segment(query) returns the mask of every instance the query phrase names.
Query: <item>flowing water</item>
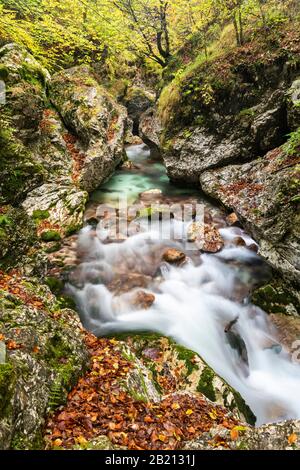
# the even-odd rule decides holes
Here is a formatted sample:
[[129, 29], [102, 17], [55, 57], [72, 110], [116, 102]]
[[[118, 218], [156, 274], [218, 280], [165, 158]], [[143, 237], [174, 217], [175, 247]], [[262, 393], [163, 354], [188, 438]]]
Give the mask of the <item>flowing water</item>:
[[[239, 391], [256, 416], [258, 425], [290, 418], [300, 418], [300, 366], [292, 361], [290, 355], [278, 342], [276, 332], [267, 315], [249, 302], [249, 292], [269, 275], [268, 269], [256, 253], [248, 248], [255, 243], [242, 229], [226, 226], [223, 214], [212, 206], [191, 189], [178, 189], [170, 184], [162, 164], [150, 160], [149, 152], [141, 146], [135, 146], [128, 149], [128, 155], [137, 167], [131, 170], [121, 170], [93, 196], [91, 207], [101, 203], [115, 205], [120, 194], [128, 196], [130, 203], [134, 202], [143, 191], [155, 188], [163, 190], [163, 202], [190, 201], [194, 198], [205, 205], [206, 216], [218, 227], [225, 241], [225, 247], [218, 254], [206, 254], [199, 251], [188, 251], [186, 243], [187, 223], [175, 217], [170, 221], [159, 220], [157, 224], [149, 225], [147, 217], [139, 221], [139, 232], [121, 241], [111, 242], [108, 232], [98, 236], [94, 227], [86, 226], [79, 235], [78, 252], [82, 261], [76, 272], [71, 289], [78, 303], [84, 325], [98, 336], [119, 332], [152, 331], [174, 338], [177, 342], [196, 352], [222, 377], [234, 388]], [[187, 262], [181, 266], [174, 266], [161, 261], [166, 247], [175, 247], [185, 251], [188, 256]], [[147, 310], [133, 304], [132, 297], [142, 287], [144, 292], [153, 294], [156, 300]], [[171, 223], [172, 233], [183, 234], [169, 240], [160, 235], [169, 230]], [[236, 236], [244, 240], [244, 247], [236, 246]]]

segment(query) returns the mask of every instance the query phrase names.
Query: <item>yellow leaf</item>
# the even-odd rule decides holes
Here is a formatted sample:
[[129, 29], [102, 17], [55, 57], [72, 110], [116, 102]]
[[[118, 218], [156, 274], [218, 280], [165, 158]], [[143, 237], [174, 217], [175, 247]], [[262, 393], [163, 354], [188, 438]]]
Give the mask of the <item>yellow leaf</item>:
[[87, 443], [87, 440], [82, 436], [78, 436], [80, 437], [76, 438], [77, 442], [81, 445], [83, 445]]
[[209, 412], [209, 415], [212, 420], [216, 420], [217, 418], [217, 414], [215, 410], [211, 410], [213, 411]]
[[171, 407], [173, 410], [177, 410], [180, 409], [180, 405], [177, 403], [173, 403], [171, 406]]
[[167, 441], [166, 440], [166, 436], [162, 434], [159, 434], [158, 437], [159, 440], [163, 442]]
[[63, 443], [61, 439], [56, 439], [53, 443], [54, 446], [56, 447], [60, 447], [62, 444]]
[[297, 438], [298, 440], [297, 434], [293, 433], [288, 437], [288, 440], [289, 444], [294, 444], [297, 442]]
[[188, 409], [186, 412], [187, 417], [188, 416], [192, 414], [193, 414], [193, 410], [192, 409]]

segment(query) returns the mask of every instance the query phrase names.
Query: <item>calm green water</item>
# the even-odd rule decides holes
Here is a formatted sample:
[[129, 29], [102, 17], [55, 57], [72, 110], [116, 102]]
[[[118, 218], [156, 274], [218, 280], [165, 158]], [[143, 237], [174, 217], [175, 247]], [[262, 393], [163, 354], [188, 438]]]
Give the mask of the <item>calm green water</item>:
[[120, 197], [127, 198], [129, 204], [134, 203], [142, 192], [154, 189], [161, 189], [164, 195], [169, 197], [180, 196], [197, 196], [199, 199], [199, 193], [193, 188], [180, 188], [171, 184], [167, 175], [165, 167], [162, 163], [155, 161], [150, 158], [150, 152], [148, 148], [143, 145], [135, 145], [127, 148], [127, 156], [137, 167], [137, 169], [125, 170], [127, 169], [121, 169], [116, 172], [113, 177], [98, 190], [94, 192], [91, 198], [91, 202], [110, 204], [117, 203]]

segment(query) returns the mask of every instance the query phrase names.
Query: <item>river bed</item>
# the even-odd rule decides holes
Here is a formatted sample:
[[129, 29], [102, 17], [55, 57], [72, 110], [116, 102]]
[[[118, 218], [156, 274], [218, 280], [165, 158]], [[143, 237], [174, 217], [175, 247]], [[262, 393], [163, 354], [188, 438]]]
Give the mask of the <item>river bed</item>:
[[[142, 145], [129, 147], [126, 154], [132, 163], [117, 171], [115, 175], [92, 196], [87, 212], [87, 220], [91, 220], [80, 233], [78, 243], [78, 253], [81, 263], [73, 274], [70, 288], [77, 302], [84, 326], [98, 336], [125, 332], [150, 331], [174, 338], [180, 344], [198, 353], [212, 369], [241, 394], [257, 418], [256, 425], [288, 419], [300, 418], [300, 366], [292, 361], [288, 351], [279, 343], [277, 330], [264, 312], [250, 303], [249, 296], [253, 289], [268, 279], [270, 270], [256, 252], [256, 243], [239, 227], [229, 226], [226, 221], [226, 214], [208, 201], [194, 188], [179, 188], [171, 185], [161, 162], [151, 160], [149, 150]], [[150, 222], [149, 203], [192, 205], [203, 207], [202, 216], [207, 224], [214, 225], [219, 231], [225, 243], [223, 249], [213, 254], [192, 248], [187, 242], [189, 225], [200, 221], [194, 211], [190, 221], [183, 220], [179, 217], [165, 218], [160, 211], [155, 223]], [[103, 211], [105, 222], [100, 228], [95, 226], [97, 208], [105, 206], [113, 212], [118, 207], [119, 198], [126, 199], [130, 208], [137, 202], [142, 208], [139, 219], [132, 218], [133, 229], [129, 235], [120, 229], [122, 218], [119, 209], [117, 221], [118, 231], [117, 240], [112, 237], [110, 217]], [[171, 248], [186, 254], [185, 262], [179, 265], [166, 262], [162, 259], [165, 251]], [[132, 298], [140, 289], [155, 300], [146, 309], [133, 304]]]

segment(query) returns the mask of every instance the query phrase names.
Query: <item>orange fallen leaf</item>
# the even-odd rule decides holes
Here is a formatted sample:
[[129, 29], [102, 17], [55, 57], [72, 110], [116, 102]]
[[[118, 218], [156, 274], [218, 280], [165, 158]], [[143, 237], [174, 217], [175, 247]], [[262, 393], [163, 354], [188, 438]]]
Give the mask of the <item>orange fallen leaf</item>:
[[233, 428], [230, 432], [231, 440], [235, 441], [236, 440], [238, 439], [239, 435], [239, 431], [237, 429]]
[[294, 444], [297, 442], [297, 438], [298, 440], [297, 434], [293, 433], [288, 437], [288, 440], [289, 444]]
[[180, 409], [180, 405], [177, 403], [173, 403], [171, 406], [171, 407], [173, 410], [177, 410]]
[[60, 439], [56, 439], [53, 443], [54, 446], [56, 447], [60, 447], [63, 443], [64, 442]]

